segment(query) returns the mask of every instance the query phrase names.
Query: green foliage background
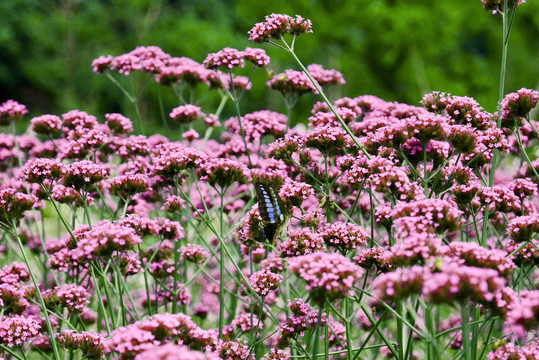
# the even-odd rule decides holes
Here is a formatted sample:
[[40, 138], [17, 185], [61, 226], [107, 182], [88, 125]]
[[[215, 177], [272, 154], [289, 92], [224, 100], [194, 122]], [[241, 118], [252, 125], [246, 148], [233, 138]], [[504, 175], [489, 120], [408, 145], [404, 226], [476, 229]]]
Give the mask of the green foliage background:
[[[119, 55], [142, 45], [155, 45], [174, 56], [188, 56], [202, 63], [207, 53], [215, 52], [227, 46], [239, 48], [259, 46], [247, 40], [247, 31], [269, 13], [299, 14], [312, 20], [314, 33], [299, 38], [296, 47], [299, 56], [306, 64], [315, 63], [340, 70], [347, 81], [346, 86], [332, 90], [331, 97], [371, 94], [385, 99], [417, 104], [423, 94], [433, 90], [445, 91], [457, 95], [474, 97], [489, 111], [496, 110], [501, 52], [501, 18], [484, 10], [480, 0], [433, 1], [429, 0], [400, 1], [392, 0], [278, 0], [261, 2], [245, 0], [156, 0], [1, 0], [0, 8], [0, 101], [12, 98], [27, 105], [32, 116], [45, 113], [60, 114], [72, 109], [85, 110], [99, 117], [108, 112], [121, 112], [130, 116], [133, 110], [121, 93], [105, 76], [92, 73], [91, 60], [103, 54]], [[518, 8], [510, 43], [506, 92], [514, 91], [522, 87], [537, 88], [539, 83], [539, 2], [530, 0]], [[280, 96], [262, 86], [268, 75], [260, 71], [255, 80], [259, 82], [243, 105], [242, 111], [265, 109], [284, 111]], [[271, 71], [280, 72], [295, 65], [287, 53], [263, 44], [272, 58]], [[143, 99], [144, 116], [150, 122], [158, 116], [155, 98], [157, 85], [151, 84]], [[305, 119], [314, 98], [302, 100], [295, 116], [296, 122]], [[177, 103], [171, 92], [165, 94], [165, 112], [169, 112]], [[206, 100], [210, 103], [217, 100], [211, 97]]]

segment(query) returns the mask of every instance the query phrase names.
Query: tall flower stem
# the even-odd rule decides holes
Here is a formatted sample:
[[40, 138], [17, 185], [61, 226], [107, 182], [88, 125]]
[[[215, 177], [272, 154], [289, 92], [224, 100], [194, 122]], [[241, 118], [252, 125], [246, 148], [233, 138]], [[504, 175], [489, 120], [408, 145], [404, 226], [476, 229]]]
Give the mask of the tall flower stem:
[[39, 302], [44, 314], [50, 339], [54, 354], [55, 359], [60, 360], [59, 350], [54, 336], [54, 332], [51, 323], [48, 313], [39, 285], [30, 265], [29, 260], [24, 249], [24, 246], [17, 232], [16, 225], [14, 222], [10, 231], [15, 237], [19, 246], [22, 255], [29, 272], [37, 294]]
[[462, 345], [464, 354], [463, 359], [466, 360], [471, 360], [470, 336], [469, 329], [469, 306], [464, 300], [461, 304], [461, 314], [462, 336]]
[[[223, 333], [224, 320], [225, 304], [224, 300], [225, 285], [224, 281], [225, 273], [225, 267], [224, 265], [226, 257], [222, 245], [219, 251], [220, 273], [219, 311], [219, 338], [222, 339]], [[223, 236], [223, 223], [224, 201], [224, 189], [220, 193], [219, 222], [219, 232], [221, 239]]]
[[317, 82], [312, 76], [304, 65], [294, 52], [293, 45], [289, 46], [287, 42], [281, 37], [282, 42], [285, 44], [285, 48], [273, 42], [269, 42], [289, 52], [301, 68], [311, 81], [316, 89], [319, 93], [322, 98], [336, 117], [340, 123], [343, 128], [351, 138], [359, 149], [370, 159], [371, 157], [362, 144], [360, 144], [356, 137], [342, 118], [338, 113]]
[[[504, 0], [504, 5], [502, 13], [501, 11], [502, 21], [502, 52], [499, 85], [498, 103], [500, 104], [504, 96], [505, 81], [509, 38], [511, 29], [508, 22], [508, 0]], [[495, 171], [497, 166], [499, 154], [498, 150], [494, 149], [491, 172], [489, 178], [489, 185], [492, 189], [494, 182]], [[488, 222], [489, 208], [486, 206], [483, 224], [482, 243], [485, 243], [487, 236], [487, 226]], [[501, 106], [498, 110], [497, 128], [501, 128]], [[513, 10], [511, 18], [511, 26], [514, 19], [515, 10]]]

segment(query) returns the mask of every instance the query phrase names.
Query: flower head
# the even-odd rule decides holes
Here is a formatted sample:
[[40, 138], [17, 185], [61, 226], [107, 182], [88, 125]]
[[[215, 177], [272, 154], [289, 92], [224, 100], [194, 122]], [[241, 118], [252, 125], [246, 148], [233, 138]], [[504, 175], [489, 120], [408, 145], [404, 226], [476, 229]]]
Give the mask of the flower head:
[[251, 286], [258, 295], [262, 297], [266, 296], [270, 292], [278, 288], [278, 287], [284, 278], [282, 275], [276, 274], [268, 270], [262, 270], [252, 274], [249, 280]]
[[291, 34], [296, 36], [302, 34], [312, 32], [312, 24], [310, 20], [305, 19], [298, 15], [294, 18], [288, 15], [276, 14], [272, 14], [265, 17], [265, 22], [258, 23], [248, 32], [249, 36], [249, 40], [259, 43], [269, 42], [272, 39], [278, 39], [285, 34]]
[[208, 69], [216, 69], [220, 67], [224, 67], [231, 71], [235, 67], [245, 67], [244, 52], [230, 47], [226, 47], [218, 52], [207, 55], [207, 56], [203, 63]]
[[307, 284], [307, 288], [314, 302], [322, 304], [326, 301], [331, 302], [349, 295], [349, 291], [357, 279], [362, 275], [363, 271], [349, 259], [339, 254], [329, 254], [320, 252], [288, 259], [289, 269], [303, 279]]
[[0, 104], [0, 126], [8, 125], [15, 121], [21, 120], [24, 115], [28, 113], [26, 106], [15, 101], [10, 99]]

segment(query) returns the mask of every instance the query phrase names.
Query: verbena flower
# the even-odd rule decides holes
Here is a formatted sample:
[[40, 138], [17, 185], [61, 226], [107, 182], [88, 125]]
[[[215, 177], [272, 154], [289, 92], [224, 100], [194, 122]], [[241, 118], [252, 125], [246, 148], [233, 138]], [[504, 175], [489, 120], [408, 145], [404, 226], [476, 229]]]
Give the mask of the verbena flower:
[[[246, 141], [252, 142], [255, 141], [260, 141], [261, 138], [266, 135], [271, 135], [277, 138], [282, 137], [285, 133], [287, 125], [287, 119], [286, 115], [267, 110], [262, 110], [244, 115], [241, 119], [241, 126], [242, 126]], [[241, 134], [241, 129], [237, 117], [230, 117], [224, 124], [228, 131], [235, 134]]]
[[279, 189], [278, 195], [285, 204], [285, 206], [290, 210], [292, 206], [301, 207], [302, 203], [310, 196], [314, 195], [314, 190], [312, 186], [308, 184], [302, 182], [294, 181], [289, 178], [286, 178], [284, 183]]
[[512, 306], [510, 310], [507, 313], [507, 324], [522, 335], [526, 334], [526, 331], [535, 329], [539, 323], [539, 290], [522, 290], [520, 294], [518, 302]]
[[436, 233], [451, 232], [459, 229], [462, 225], [463, 221], [461, 217], [463, 213], [452, 203], [446, 200], [436, 199], [426, 199], [407, 202], [399, 202], [394, 208], [391, 214], [394, 219], [398, 219], [404, 217], [424, 217], [427, 221], [432, 222]]
[[203, 164], [200, 170], [201, 180], [206, 180], [208, 184], [213, 187], [218, 184], [221, 189], [225, 189], [231, 186], [234, 182], [245, 183], [247, 180], [248, 170], [246, 166], [234, 160], [226, 159], [220, 158], [222, 159], [210, 159]]
[[163, 149], [154, 159], [154, 171], [156, 175], [162, 175], [166, 177], [171, 177], [180, 174], [183, 170], [199, 168], [206, 160], [208, 156], [207, 155], [192, 148], [186, 147], [179, 147], [179, 148], [172, 150]]
[[285, 270], [286, 263], [281, 257], [273, 255], [265, 259], [264, 259], [260, 262], [260, 266], [262, 270], [266, 270], [271, 272], [274, 273], [279, 273]]
[[173, 109], [169, 116], [178, 123], [183, 124], [193, 122], [199, 119], [203, 119], [206, 115], [201, 111], [201, 108], [195, 105], [187, 104], [189, 105], [182, 105], [177, 107]]
[[[482, 3], [485, 10], [490, 11], [494, 14], [500, 13], [498, 14], [500, 14], [504, 12], [504, 0], [481, 0]], [[508, 10], [513, 10], [523, 3], [525, 3], [525, 0], [508, 0], [507, 3]]]
[[292, 339], [297, 339], [304, 334], [305, 331], [314, 329], [317, 325], [321, 327], [327, 325], [327, 316], [325, 313], [319, 314], [320, 310], [315, 310], [307, 303], [300, 299], [295, 299], [293, 300], [289, 300], [288, 305], [291, 312], [286, 321], [280, 324], [279, 329], [279, 337], [276, 344], [278, 349], [284, 349], [289, 345]]
[[270, 292], [278, 288], [280, 284], [284, 278], [282, 275], [276, 274], [268, 270], [262, 270], [252, 274], [249, 280], [249, 283], [254, 290], [258, 295], [262, 297], [266, 296]]
[[56, 290], [56, 295], [64, 307], [67, 308], [70, 313], [81, 313], [84, 309], [90, 302], [91, 294], [87, 291], [85, 287], [79, 285], [73, 284], [67, 284]]
[[381, 247], [373, 247], [375, 248], [366, 249], [358, 253], [353, 259], [358, 265], [366, 269], [370, 269], [374, 267], [379, 271], [383, 272], [387, 272], [393, 270], [393, 265], [387, 261], [392, 253]]
[[339, 254], [329, 254], [321, 252], [310, 254], [288, 259], [290, 271], [296, 274], [307, 283], [307, 288], [314, 302], [319, 304], [323, 304], [327, 301], [331, 302], [350, 295], [350, 289], [358, 278], [363, 274], [363, 270], [356, 265], [349, 259]]
[[487, 249], [475, 243], [459, 242], [452, 242], [444, 251], [446, 255], [458, 258], [464, 260], [464, 265], [483, 268], [489, 268], [498, 271], [500, 275], [506, 278], [509, 278], [515, 269], [515, 265], [512, 260], [507, 257], [507, 251], [496, 249]]
[[[114, 57], [110, 61], [110, 70], [117, 71], [122, 74], [128, 76], [133, 71], [137, 71], [146, 72], [152, 74], [158, 73], [160, 68], [164, 66], [170, 58], [170, 55], [166, 53], [156, 46], [140, 46], [127, 53]], [[107, 67], [108, 58], [103, 58], [95, 64], [93, 68], [97, 67], [99, 71]]]
[[499, 296], [503, 296], [502, 290], [505, 290], [506, 281], [496, 270], [469, 266], [464, 266], [453, 262], [441, 265], [441, 271], [432, 273], [424, 277], [423, 287], [422, 291], [427, 300], [436, 304], [443, 303], [451, 304], [456, 302], [471, 301], [482, 304], [489, 308], [496, 310], [507, 306]]
[[[314, 128], [320, 126], [328, 125], [333, 126], [341, 126], [339, 121], [336, 116], [333, 112], [319, 111], [314, 113], [309, 119], [309, 126]], [[338, 107], [335, 109], [337, 113], [345, 123], [349, 124], [357, 118], [361, 112], [360, 108], [357, 112], [349, 108], [343, 107]]]
[[270, 58], [263, 49], [253, 48], [247, 47], [245, 50], [243, 55], [244, 59], [250, 62], [256, 67], [264, 67], [268, 66], [271, 60]]
[[[530, 89], [522, 88], [517, 92], [506, 95], [501, 103], [502, 112], [501, 117], [502, 126], [513, 129], [516, 125], [521, 126], [523, 125], [523, 117], [526, 117], [533, 108], [535, 108], [539, 99], [539, 92]], [[501, 3], [503, 7], [503, 0]]]
[[298, 15], [294, 18], [288, 15], [276, 14], [272, 14], [265, 16], [265, 22], [258, 23], [248, 32], [249, 36], [249, 40], [259, 43], [269, 42], [272, 39], [280, 39], [280, 37], [286, 34], [291, 34], [295, 36], [306, 33], [312, 33], [312, 24], [310, 20], [305, 19]]
[[61, 178], [63, 174], [63, 170], [65, 165], [54, 159], [39, 158], [35, 158], [28, 161], [21, 170], [23, 175], [23, 179], [28, 182], [33, 183], [44, 184], [45, 180], [49, 180], [53, 181], [57, 180]]
[[28, 113], [26, 106], [22, 104], [10, 99], [0, 104], [0, 126], [5, 126], [10, 124], [15, 121], [18, 121], [22, 119], [24, 115]]
[[195, 244], [187, 244], [178, 250], [181, 255], [183, 259], [192, 262], [196, 264], [202, 264], [210, 257], [210, 253], [206, 249], [199, 245]]
[[122, 197], [124, 200], [138, 193], [143, 193], [151, 190], [150, 183], [148, 176], [141, 174], [129, 174], [127, 175], [123, 175], [108, 179], [108, 183], [110, 186], [110, 192], [115, 195]]
[[26, 194], [27, 193], [18, 192], [13, 188], [7, 188], [0, 191], [0, 227], [4, 228], [13, 229], [13, 225], [18, 226], [19, 222], [22, 218], [25, 212], [33, 208], [36, 199], [34, 196]]
[[250, 354], [250, 348], [247, 342], [242, 343], [241, 341], [225, 341], [217, 344], [216, 348], [216, 352], [221, 359], [240, 360], [255, 360], [255, 354]]
[[444, 111], [450, 100], [451, 95], [446, 93], [437, 91], [434, 91], [428, 94], [425, 94], [420, 103], [428, 111], [436, 113], [441, 113]]
[[185, 231], [183, 227], [179, 222], [171, 220], [167, 218], [154, 218], [153, 221], [156, 231], [156, 233], [163, 237], [163, 238], [175, 241], [185, 237]]
[[402, 240], [393, 245], [390, 249], [390, 254], [387, 254], [385, 260], [394, 266], [402, 266], [423, 265], [434, 260], [437, 256], [441, 255], [441, 250], [442, 241], [431, 233], [426, 232], [424, 233], [409, 231], [409, 234], [403, 233]]
[[109, 221], [103, 221], [93, 226], [91, 230], [83, 226], [80, 229], [80, 235], [76, 236], [77, 240], [76, 246], [72, 251], [71, 258], [82, 263], [101, 257], [105, 259], [117, 251], [126, 251], [132, 249], [143, 241], [135, 232], [132, 228], [125, 226], [115, 224]]
[[428, 270], [420, 266], [413, 266], [410, 268], [397, 268], [395, 271], [382, 274], [376, 277], [372, 284], [373, 298], [373, 304], [376, 305], [380, 301], [390, 302], [404, 299], [413, 294], [420, 294], [422, 290], [425, 276], [428, 274]]
[[343, 76], [339, 71], [332, 69], [323, 69], [322, 65], [316, 64], [312, 64], [307, 66], [307, 70], [316, 81], [322, 86], [327, 85], [342, 85], [346, 83]]
[[106, 124], [112, 131], [114, 135], [127, 134], [133, 132], [133, 125], [131, 120], [121, 114], [117, 113], [109, 113], [105, 114]]
[[245, 53], [244, 52], [230, 47], [226, 47], [216, 53], [208, 54], [206, 58], [203, 63], [208, 69], [216, 69], [220, 67], [224, 67], [231, 71], [235, 67], [245, 67], [245, 62], [244, 57]]
[[184, 208], [184, 206], [186, 202], [183, 198], [179, 197], [180, 196], [170, 195], [166, 200], [161, 209], [168, 212], [173, 213], [177, 212]]
[[87, 113], [88, 112], [77, 110], [71, 110], [66, 113], [62, 114], [63, 122], [62, 124], [64, 129], [63, 128], [64, 133], [68, 133], [69, 130], [74, 130], [78, 127], [88, 129], [93, 129], [99, 124], [96, 117]]
[[146, 320], [141, 320], [117, 329], [112, 332], [110, 340], [107, 343], [111, 350], [115, 351], [121, 354], [123, 358], [133, 358], [138, 354], [153, 347], [163, 344], [173, 339], [177, 339], [192, 350], [201, 350], [206, 348], [206, 346], [214, 345], [216, 340], [211, 333], [202, 329], [192, 321], [190, 317], [184, 314], [175, 314], [165, 313], [153, 315]]
[[196, 130], [192, 129], [189, 130], [185, 132], [181, 135], [184, 140], [191, 142], [195, 140], [199, 139], [200, 136]]
[[103, 359], [110, 351], [110, 350], [106, 343], [106, 338], [99, 334], [93, 331], [83, 331], [79, 333], [76, 333], [72, 330], [63, 330], [55, 336], [60, 346], [67, 350], [78, 350], [80, 349], [84, 357], [90, 359]]
[[108, 55], [104, 56], [100, 56], [92, 61], [92, 64], [93, 72], [100, 74], [104, 73], [106, 70], [110, 69], [111, 63], [114, 58], [112, 55]]
[[62, 119], [55, 115], [41, 115], [43, 116], [34, 117], [31, 121], [31, 129], [35, 132], [39, 134], [52, 135], [56, 134], [62, 130]]
[[8, 347], [21, 346], [27, 341], [38, 334], [41, 327], [40, 322], [34, 318], [21, 315], [13, 315], [9, 316], [3, 316], [0, 320], [0, 344]]
[[254, 329], [262, 330], [263, 325], [260, 321], [256, 315], [244, 312], [237, 316], [233, 321], [232, 319], [231, 325], [235, 328], [237, 332], [242, 333], [240, 332], [246, 333]]
[[96, 183], [108, 177], [110, 170], [108, 166], [104, 164], [98, 164], [88, 160], [82, 160], [65, 166], [63, 169], [63, 182], [65, 186], [72, 187], [77, 190], [87, 191]]
[[277, 246], [281, 257], [291, 257], [315, 253], [321, 251], [325, 251], [324, 241], [322, 237], [318, 234], [313, 233], [311, 229], [307, 228], [295, 230], [290, 230], [286, 239]]
[[274, 75], [272, 79], [267, 82], [267, 86], [274, 90], [278, 91], [285, 95], [290, 93], [299, 96], [309, 93], [318, 94], [318, 91], [306, 74], [304, 72], [288, 69], [283, 73]]
[[361, 227], [352, 223], [338, 222], [327, 224], [318, 229], [318, 232], [322, 237], [327, 246], [334, 248], [342, 252], [351, 251], [367, 244], [368, 240], [368, 235]]
[[155, 346], [144, 351], [135, 356], [134, 360], [220, 360], [220, 357], [216, 354], [212, 352], [204, 352], [189, 350], [189, 348], [185, 346], [174, 344], [162, 344], [164, 345]]
[[4, 314], [21, 314], [31, 305], [26, 297], [27, 296], [26, 289], [19, 284], [0, 283], [0, 306], [4, 312]]

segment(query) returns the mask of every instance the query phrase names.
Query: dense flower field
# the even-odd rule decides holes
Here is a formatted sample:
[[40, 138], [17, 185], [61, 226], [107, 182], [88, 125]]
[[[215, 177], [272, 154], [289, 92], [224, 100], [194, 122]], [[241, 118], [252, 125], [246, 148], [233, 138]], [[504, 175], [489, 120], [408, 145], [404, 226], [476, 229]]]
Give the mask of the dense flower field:
[[[245, 66], [259, 72], [271, 62], [263, 48], [225, 49], [207, 56], [202, 64], [188, 58], [170, 56], [157, 47], [139, 47], [125, 55], [100, 57], [93, 62], [95, 72], [109, 77], [131, 100], [138, 116], [133, 121], [118, 113], [108, 113], [102, 119], [79, 110], [33, 117], [25, 134], [17, 134], [14, 125], [28, 113], [25, 106], [11, 99], [0, 104], [0, 159], [0, 224], [2, 231], [0, 262], [0, 357], [7, 359], [329, 359], [539, 359], [539, 341], [535, 338], [539, 320], [539, 240], [539, 160], [532, 160], [539, 136], [539, 123], [530, 116], [539, 99], [538, 91], [523, 89], [506, 95], [503, 90], [507, 40], [519, 1], [482, 0], [484, 7], [502, 19], [504, 34], [499, 111], [489, 114], [473, 98], [434, 91], [425, 95], [418, 106], [386, 101], [370, 95], [327, 100], [325, 89], [346, 83], [343, 74], [314, 64], [305, 67], [294, 51], [298, 36], [312, 32], [309, 19], [273, 14], [249, 30], [249, 38], [256, 43], [270, 43], [272, 51], [287, 51], [301, 68], [273, 75], [266, 85], [282, 95], [288, 114], [265, 110], [241, 114], [243, 93], [258, 85], [236, 72]], [[171, 110], [167, 120], [182, 133], [182, 141], [172, 141], [160, 134], [145, 135], [136, 94], [117, 80], [138, 73], [174, 91], [180, 104]], [[307, 93], [319, 96], [306, 125], [290, 126], [290, 114], [298, 99]], [[196, 105], [200, 87], [222, 96], [221, 105], [212, 111]], [[225, 120], [219, 116], [227, 105], [238, 115]]]

